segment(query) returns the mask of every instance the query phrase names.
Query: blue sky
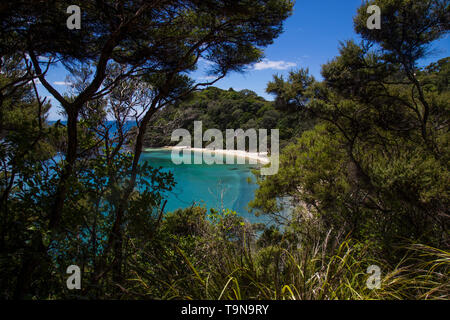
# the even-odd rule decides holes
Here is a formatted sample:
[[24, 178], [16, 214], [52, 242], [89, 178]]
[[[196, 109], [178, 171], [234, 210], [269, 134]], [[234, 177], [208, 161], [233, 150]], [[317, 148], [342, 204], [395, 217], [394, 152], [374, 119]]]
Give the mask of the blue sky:
[[[254, 91], [265, 98], [270, 100], [274, 98], [264, 92], [267, 84], [271, 80], [274, 74], [286, 74], [291, 70], [301, 68], [309, 68], [311, 74], [320, 79], [321, 64], [326, 63], [338, 54], [339, 41], [358, 38], [353, 29], [353, 17], [363, 0], [297, 0], [294, 9], [293, 15], [285, 21], [283, 33], [276, 39], [272, 45], [266, 48], [264, 60], [250, 68], [244, 73], [233, 73], [216, 83], [217, 87], [227, 89], [231, 87], [236, 90], [249, 89]], [[434, 45], [433, 52], [422, 64], [428, 63], [450, 55], [450, 42], [448, 38], [437, 41]], [[48, 79], [60, 93], [68, 89], [65, 83], [67, 73], [63, 67], [56, 67], [49, 72]], [[57, 108], [53, 107], [50, 111], [49, 120], [60, 119]], [[46, 90], [39, 85], [40, 93], [45, 96], [50, 96]], [[194, 77], [203, 82], [201, 72], [196, 72]], [[53, 105], [57, 105], [56, 101], [50, 97]]]

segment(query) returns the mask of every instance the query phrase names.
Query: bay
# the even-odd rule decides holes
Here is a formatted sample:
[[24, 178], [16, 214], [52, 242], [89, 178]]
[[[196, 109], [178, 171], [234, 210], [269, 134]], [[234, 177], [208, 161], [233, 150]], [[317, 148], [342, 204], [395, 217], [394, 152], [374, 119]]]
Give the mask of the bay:
[[[261, 217], [257, 217], [252, 213], [248, 212], [248, 202], [253, 199], [257, 186], [255, 182], [255, 177], [251, 170], [258, 166], [251, 164], [229, 164], [194, 164], [193, 159], [190, 164], [173, 164], [171, 157], [171, 150], [157, 150], [142, 152], [141, 161], [145, 161], [155, 168], [161, 167], [163, 171], [173, 173], [176, 185], [172, 191], [166, 194], [168, 200], [165, 209], [166, 213], [176, 209], [189, 207], [194, 204], [203, 205], [209, 209], [213, 208], [219, 210], [224, 208], [233, 210], [250, 222], [254, 223], [259, 222], [263, 222]], [[202, 155], [192, 152], [192, 159]], [[249, 183], [248, 179], [253, 181]]]

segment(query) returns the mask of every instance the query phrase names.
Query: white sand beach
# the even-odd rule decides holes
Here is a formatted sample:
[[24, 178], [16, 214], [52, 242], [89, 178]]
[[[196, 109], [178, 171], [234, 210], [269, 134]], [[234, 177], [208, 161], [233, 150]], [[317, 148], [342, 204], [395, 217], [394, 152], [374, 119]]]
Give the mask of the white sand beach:
[[158, 148], [145, 148], [144, 151], [167, 150], [182, 150], [180, 149], [187, 150], [197, 152], [211, 152], [219, 154], [230, 155], [252, 159], [256, 160], [263, 164], [267, 164], [271, 162], [268, 157], [266, 152], [259, 152], [253, 153], [240, 150], [229, 150], [225, 149], [215, 150], [204, 148], [196, 148], [181, 146], [165, 146]]

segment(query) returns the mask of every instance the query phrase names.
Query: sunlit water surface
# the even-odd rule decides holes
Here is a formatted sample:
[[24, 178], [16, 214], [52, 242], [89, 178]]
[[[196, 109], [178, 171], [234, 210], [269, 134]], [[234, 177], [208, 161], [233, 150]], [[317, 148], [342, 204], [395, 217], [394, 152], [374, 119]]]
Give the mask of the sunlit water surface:
[[[171, 158], [171, 150], [153, 150], [142, 153], [141, 161], [147, 161], [152, 167], [162, 167], [165, 172], [171, 171], [173, 173], [176, 185], [172, 191], [167, 193], [167, 203], [164, 211], [169, 212], [179, 208], [185, 208], [190, 206], [194, 203], [217, 209], [226, 208], [233, 210], [250, 222], [264, 222], [265, 219], [256, 216], [247, 210], [248, 202], [253, 199], [257, 186], [254, 182], [255, 177], [251, 170], [258, 166], [251, 164], [235, 164], [217, 164], [208, 165], [204, 163], [200, 164], [194, 164], [194, 157], [201, 157], [201, 153], [192, 151], [191, 164], [174, 164]], [[248, 183], [249, 177], [253, 183]]]

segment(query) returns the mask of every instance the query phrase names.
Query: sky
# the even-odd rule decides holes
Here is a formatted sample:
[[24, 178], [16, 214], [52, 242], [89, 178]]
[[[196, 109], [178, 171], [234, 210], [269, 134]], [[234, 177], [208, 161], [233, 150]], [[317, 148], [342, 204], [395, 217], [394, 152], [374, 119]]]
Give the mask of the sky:
[[[264, 60], [250, 67], [243, 73], [231, 73], [214, 85], [225, 90], [231, 88], [237, 91], [244, 89], [248, 89], [269, 100], [274, 98], [265, 92], [267, 84], [275, 74], [282, 75], [287, 75], [289, 71], [301, 68], [308, 68], [310, 72], [316, 79], [320, 80], [321, 65], [325, 64], [338, 54], [339, 41], [353, 39], [360, 40], [353, 29], [353, 19], [357, 9], [361, 4], [363, 0], [296, 0], [293, 14], [284, 22], [284, 32], [268, 47], [264, 51]], [[435, 41], [432, 54], [420, 63], [424, 65], [450, 55], [450, 40], [447, 35], [446, 39]], [[63, 92], [69, 89], [65, 82], [67, 73], [63, 67], [56, 67], [49, 71], [47, 79], [58, 91]], [[51, 100], [53, 106], [49, 113], [49, 121], [63, 118], [59, 115], [58, 104], [43, 87], [39, 85], [40, 94]], [[206, 76], [200, 70], [208, 65], [201, 61], [199, 66], [199, 70], [191, 76], [195, 79], [204, 83]]]

